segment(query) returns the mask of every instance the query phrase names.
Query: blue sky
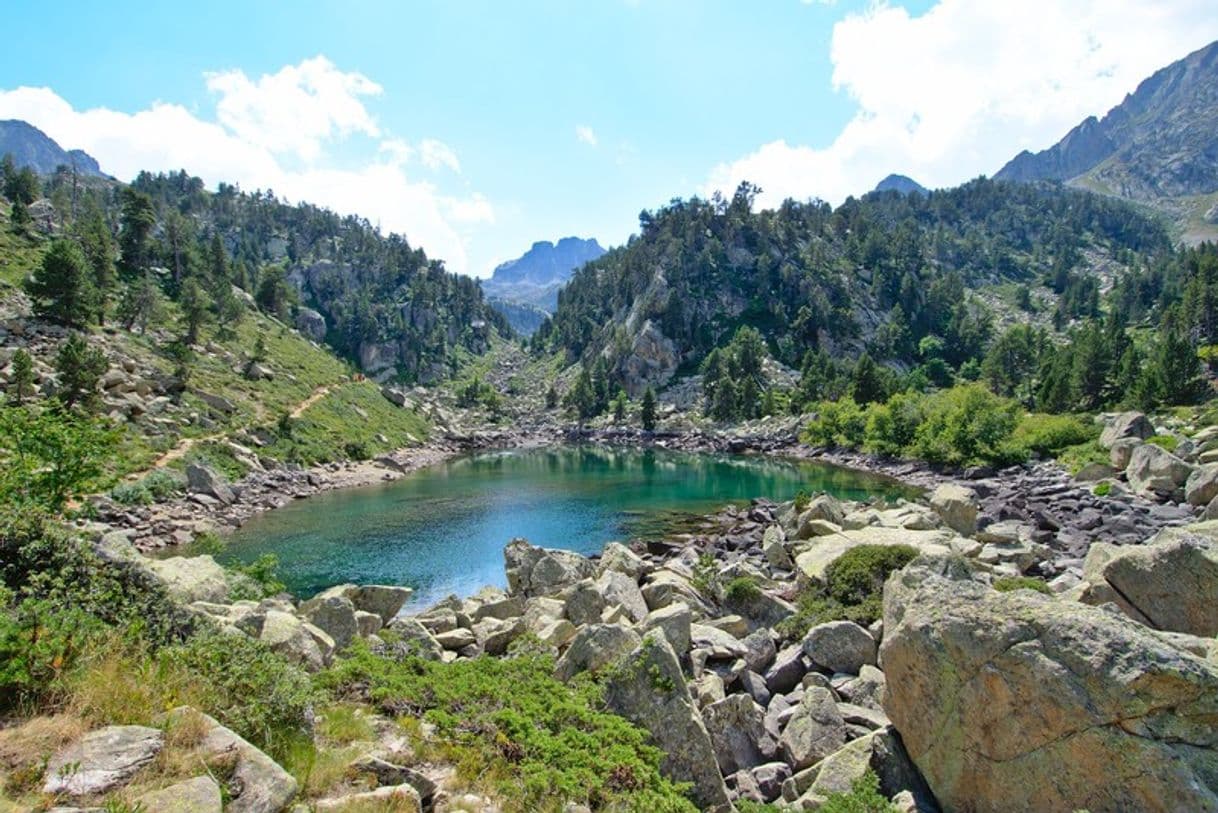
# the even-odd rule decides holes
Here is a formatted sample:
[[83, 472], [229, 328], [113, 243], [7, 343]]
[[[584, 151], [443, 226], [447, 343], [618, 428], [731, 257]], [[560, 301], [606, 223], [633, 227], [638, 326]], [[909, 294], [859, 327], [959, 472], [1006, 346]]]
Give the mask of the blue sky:
[[1131, 0], [1008, 3], [922, 0], [910, 3], [658, 0], [561, 2], [353, 2], [70, 3], [10, 3], [3, 13], [6, 25], [19, 32], [0, 53], [0, 118], [26, 118], [69, 147], [84, 147], [123, 180], [138, 170], [184, 167], [212, 184], [224, 179], [358, 213], [421, 244], [456, 270], [482, 275], [538, 240], [573, 234], [618, 244], [636, 228], [639, 210], [751, 179], [767, 190], [767, 206], [786, 196], [839, 200], [868, 190], [889, 171], [904, 172], [929, 185], [949, 185], [996, 169], [1019, 149], [1047, 147], [1085, 114], [1101, 114], [1153, 70], [1218, 37], [1218, 12], [1199, 0], [1170, 0], [1152, 5]]

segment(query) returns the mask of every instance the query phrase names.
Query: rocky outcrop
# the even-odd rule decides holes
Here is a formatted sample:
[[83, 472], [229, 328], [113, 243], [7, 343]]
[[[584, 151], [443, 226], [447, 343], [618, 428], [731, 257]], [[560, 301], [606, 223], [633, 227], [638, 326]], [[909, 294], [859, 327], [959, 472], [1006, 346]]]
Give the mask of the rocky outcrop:
[[233, 502], [235, 498], [233, 492], [222, 476], [209, 467], [195, 463], [189, 463], [186, 468], [186, 473], [189, 490], [194, 493], [207, 495], [227, 505]]
[[640, 398], [648, 387], [662, 387], [671, 380], [680, 362], [680, 357], [672, 340], [666, 337], [656, 324], [647, 319], [642, 325], [631, 344], [629, 353], [620, 364], [619, 369], [623, 385], [632, 398]]
[[514, 539], [504, 550], [506, 575], [510, 592], [528, 596], [538, 596], [552, 593], [595, 574], [595, 566], [590, 560], [569, 551], [547, 549], [534, 546], [522, 539]]
[[100, 794], [124, 785], [141, 769], [151, 764], [164, 746], [164, 734], [158, 729], [141, 726], [110, 726], [92, 732], [57, 752], [48, 763], [43, 788], [44, 793], [74, 796], [88, 796]]
[[962, 562], [924, 558], [892, 577], [885, 589], [882, 661], [887, 681], [883, 706], [940, 803], [948, 810], [1218, 810], [1218, 673], [1214, 665], [1168, 644], [1155, 633], [1117, 614], [1024, 591], [998, 593], [973, 580]]
[[946, 483], [937, 487], [930, 496], [929, 500], [932, 507], [947, 526], [959, 533], [968, 536], [976, 531], [978, 511], [976, 495], [972, 490], [958, 484]]
[[729, 810], [730, 805], [723, 779], [717, 767], [716, 755], [705, 726], [694, 705], [676, 656], [663, 634], [653, 630], [643, 637], [641, 645], [629, 654], [609, 678], [606, 685], [606, 703], [609, 709], [632, 721], [649, 732], [662, 752], [661, 770], [672, 778], [693, 783], [692, 797], [704, 810]]
[[1192, 473], [1192, 467], [1187, 463], [1166, 450], [1153, 444], [1143, 444], [1133, 449], [1128, 466], [1125, 471], [1130, 487], [1137, 493], [1148, 496], [1170, 498], [1183, 497], [1182, 489]]
[[1099, 441], [1100, 446], [1105, 449], [1112, 449], [1119, 441], [1128, 440], [1144, 440], [1154, 435], [1154, 427], [1142, 412], [1130, 411], [1113, 416], [1106, 424], [1100, 436]]
[[300, 308], [297, 312], [295, 322], [296, 329], [303, 335], [312, 340], [319, 343], [325, 339], [327, 328], [324, 316], [317, 311], [309, 308]]

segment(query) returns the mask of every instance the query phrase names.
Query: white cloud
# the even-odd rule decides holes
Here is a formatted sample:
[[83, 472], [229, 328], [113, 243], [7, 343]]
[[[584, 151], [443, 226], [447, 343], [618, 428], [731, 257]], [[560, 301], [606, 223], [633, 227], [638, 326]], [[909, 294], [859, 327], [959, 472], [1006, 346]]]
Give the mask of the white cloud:
[[580, 124], [575, 127], [576, 138], [582, 143], [595, 147], [598, 145], [598, 139], [592, 127]]
[[980, 174], [992, 174], [1020, 150], [1047, 148], [1087, 115], [1103, 115], [1149, 74], [1218, 38], [1218, 18], [1210, 0], [1095, 0], [1000, 2], [942, 0], [920, 17], [880, 2], [835, 24], [832, 40], [833, 83], [858, 103], [857, 113], [828, 146], [816, 147], [775, 140], [734, 161], [715, 166], [703, 192], [731, 192], [742, 179], [762, 186], [761, 205], [771, 206], [786, 198], [820, 197], [832, 202], [867, 191], [890, 171], [906, 174], [929, 186], [952, 185]]
[[383, 88], [360, 73], [343, 73], [322, 55], [252, 80], [239, 69], [205, 74], [208, 89], [219, 96], [216, 115], [220, 123], [244, 141], [274, 152], [292, 152], [305, 160], [315, 160], [321, 153], [322, 143], [335, 135], [359, 133], [377, 137], [379, 130], [372, 116], [360, 101], [360, 97], [380, 94]]
[[[82, 148], [98, 159], [104, 171], [127, 180], [142, 170], [171, 171], [184, 168], [207, 183], [234, 182], [248, 189], [269, 189], [291, 201], [306, 201], [342, 212], [359, 214], [388, 231], [397, 231], [457, 272], [470, 273], [467, 250], [472, 226], [494, 222], [494, 207], [478, 193], [448, 194], [444, 189], [407, 171], [417, 158], [423, 169], [461, 169], [453, 149], [432, 138], [413, 145], [383, 132], [358, 97], [379, 94], [380, 87], [360, 74], [343, 74], [322, 56], [253, 80], [236, 70], [206, 76], [207, 86], [218, 95], [215, 121], [207, 120], [181, 106], [159, 102], [142, 111], [128, 113], [102, 108], [78, 110], [49, 88], [22, 87], [0, 92], [0, 118], [24, 119], [43, 130], [67, 149]], [[337, 155], [340, 139], [355, 133], [382, 138], [370, 154], [352, 165], [351, 154]]]
[[435, 170], [445, 166], [454, 172], [460, 173], [460, 164], [454, 151], [444, 143], [434, 139], [425, 139], [421, 142], [419, 150], [421, 162], [429, 169]]

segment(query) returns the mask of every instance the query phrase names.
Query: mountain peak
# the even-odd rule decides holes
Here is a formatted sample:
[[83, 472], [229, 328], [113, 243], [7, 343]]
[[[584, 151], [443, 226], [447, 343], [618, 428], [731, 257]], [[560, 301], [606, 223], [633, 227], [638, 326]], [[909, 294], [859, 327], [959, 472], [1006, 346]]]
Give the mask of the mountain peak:
[[1218, 166], [1212, 158], [1218, 150], [1218, 42], [1213, 43], [1155, 72], [1101, 119], [1089, 115], [1054, 145], [1039, 152], [1022, 151], [993, 176], [998, 180], [1022, 181], [1057, 180], [1141, 201], [1209, 193], [1218, 190]]
[[896, 191], [902, 194], [908, 194], [912, 193], [922, 195], [928, 194], [928, 190], [916, 181], [904, 175], [894, 173], [887, 176], [876, 185], [874, 192]]
[[10, 153], [18, 167], [29, 167], [41, 175], [50, 175], [60, 166], [74, 167], [80, 173], [85, 175], [102, 176], [98, 162], [91, 156], [80, 150], [66, 151], [52, 138], [36, 127], [22, 120], [0, 120], [0, 156]]

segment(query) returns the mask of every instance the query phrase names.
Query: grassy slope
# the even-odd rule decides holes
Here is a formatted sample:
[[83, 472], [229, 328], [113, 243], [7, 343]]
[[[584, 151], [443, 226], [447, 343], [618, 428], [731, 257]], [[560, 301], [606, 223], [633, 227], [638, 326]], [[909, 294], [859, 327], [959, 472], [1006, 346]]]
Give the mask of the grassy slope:
[[[356, 379], [349, 364], [275, 319], [250, 309], [243, 320], [228, 334], [209, 324], [199, 340], [204, 349], [192, 363], [188, 392], [163, 412], [128, 423], [112, 473], [117, 477], [149, 470], [170, 450], [184, 451], [187, 441], [197, 444], [171, 464], [179, 468], [192, 458], [209, 458], [234, 476], [242, 472], [225, 443], [231, 439], [249, 445], [248, 431], [267, 430], [273, 441], [258, 454], [278, 459], [314, 463], [373, 455], [425, 441], [430, 427], [423, 415], [396, 407], [382, 397], [376, 384]], [[111, 327], [94, 335], [111, 356], [126, 357], [168, 376], [174, 367], [162, 348], [171, 331], [177, 331], [178, 311], [171, 302], [161, 324], [152, 326], [146, 336]], [[40, 237], [15, 235], [6, 222], [0, 225], [0, 300], [12, 302], [22, 282], [39, 262], [48, 241]], [[275, 373], [272, 379], [249, 380], [242, 372], [260, 336], [266, 346], [265, 365]], [[317, 400], [292, 419], [291, 438], [282, 437], [281, 420], [318, 395]], [[233, 407], [231, 412], [210, 407], [197, 391], [226, 399]]]

